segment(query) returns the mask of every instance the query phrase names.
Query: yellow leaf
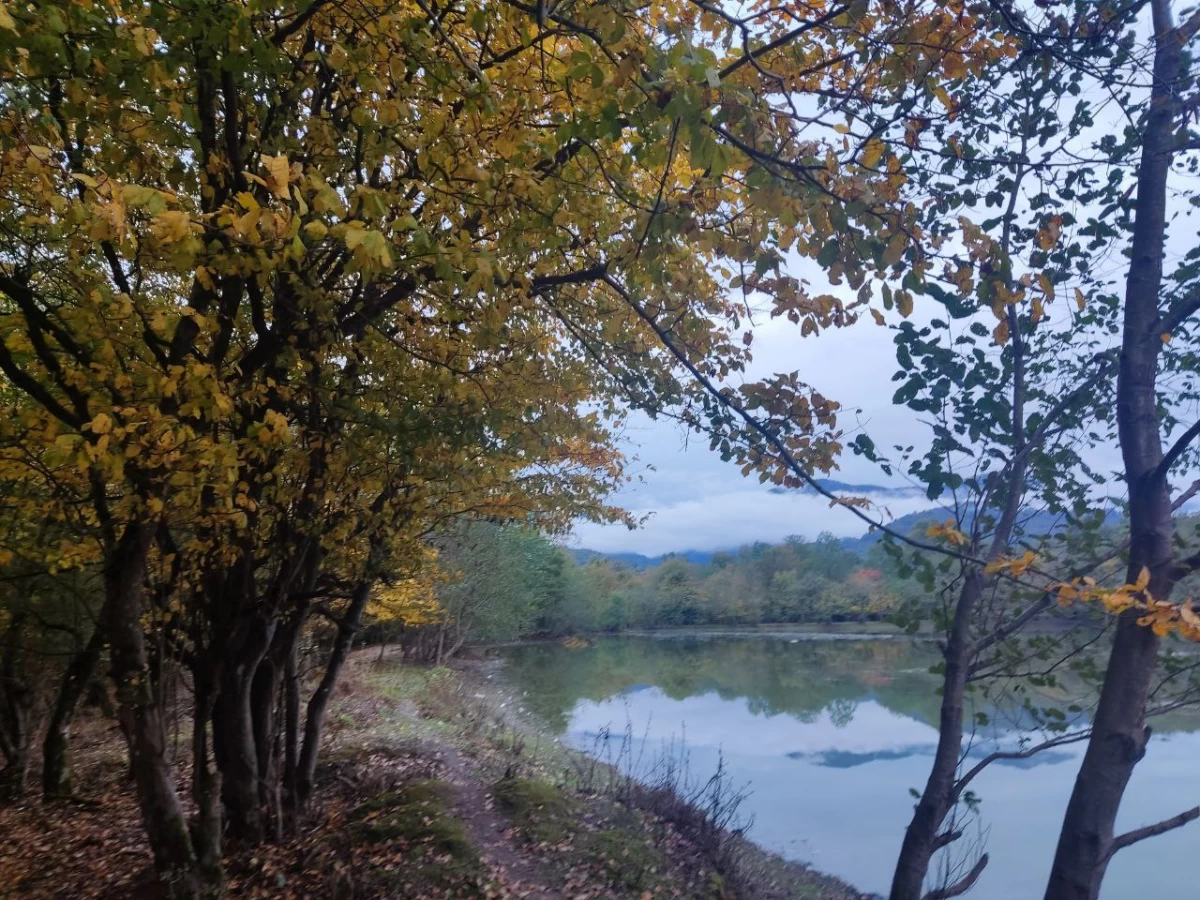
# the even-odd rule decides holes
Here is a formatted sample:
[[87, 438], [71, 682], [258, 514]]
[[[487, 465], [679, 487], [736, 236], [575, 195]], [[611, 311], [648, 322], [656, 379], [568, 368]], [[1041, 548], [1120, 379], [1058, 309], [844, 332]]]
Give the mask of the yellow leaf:
[[192, 223], [187, 213], [182, 211], [174, 210], [161, 213], [152, 219], [152, 230], [155, 236], [161, 241], [169, 243], [177, 242], [189, 236], [192, 229]]
[[15, 22], [8, 11], [4, 3], [0, 3], [0, 28], [8, 30], [15, 34], [19, 33], [17, 28]]
[[84, 426], [94, 434], [101, 435], [109, 433], [112, 429], [112, 422], [111, 417], [103, 413], [96, 415], [88, 425]]
[[1148, 567], [1144, 566], [1141, 571], [1135, 584], [1136, 590], [1140, 591], [1145, 590], [1149, 583], [1151, 575]]
[[1002, 345], [1008, 342], [1009, 336], [1009, 328], [1007, 319], [1005, 318], [1000, 320], [993, 332], [993, 336], [996, 343]]
[[870, 168], [874, 168], [881, 159], [885, 149], [884, 143], [876, 138], [869, 140], [864, 150], [862, 156], [862, 163], [864, 167]]
[[267, 187], [277, 196], [285, 199], [289, 196], [288, 187], [290, 168], [286, 155], [281, 154], [277, 156], [263, 156], [263, 162], [268, 174]]
[[911, 294], [907, 291], [899, 291], [896, 295], [896, 300], [897, 308], [901, 315], [906, 318], [912, 314], [913, 310], [913, 300]]
[[870, 310], [872, 316], [874, 320], [877, 325], [882, 326], [885, 324], [885, 319], [882, 313], [874, 308]]
[[1037, 232], [1037, 243], [1040, 249], [1048, 251], [1058, 244], [1063, 222], [1062, 216], [1055, 215], [1050, 217], [1045, 226]]
[[1084, 310], [1086, 300], [1085, 296], [1079, 288], [1075, 288], [1074, 293], [1077, 306], [1080, 311]]

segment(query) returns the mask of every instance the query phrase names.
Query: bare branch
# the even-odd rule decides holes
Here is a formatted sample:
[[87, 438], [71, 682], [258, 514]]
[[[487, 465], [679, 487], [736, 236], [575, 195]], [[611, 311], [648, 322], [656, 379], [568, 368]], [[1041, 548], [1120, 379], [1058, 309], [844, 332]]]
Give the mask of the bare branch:
[[327, 5], [328, 0], [315, 0], [308, 7], [288, 23], [278, 28], [271, 38], [272, 42], [278, 46], [283, 44], [289, 37], [302, 29], [323, 6]]
[[972, 888], [989, 862], [989, 856], [985, 853], [979, 859], [969, 872], [958, 882], [952, 885], [925, 893], [923, 900], [945, 900], [965, 894]]
[[1172, 512], [1178, 511], [1179, 509], [1200, 492], [1200, 479], [1197, 479], [1186, 489], [1175, 498], [1172, 503]]
[[1172, 304], [1156, 322], [1155, 327], [1160, 333], [1171, 334], [1191, 316], [1200, 310], [1200, 285], [1195, 285], [1192, 291]]
[[1181, 827], [1195, 820], [1200, 817], [1200, 805], [1154, 824], [1130, 831], [1115, 837], [1107, 855], [1109, 859], [1118, 851], [1141, 841]]
[[998, 751], [988, 755], [981, 760], [956, 782], [954, 790], [957, 795], [986, 767], [997, 760], [1013, 760], [1026, 759], [1046, 750], [1086, 740], [1091, 736], [1091, 728], [1082, 731], [1056, 737], [1020, 751]]
[[1200, 435], [1200, 419], [1191, 426], [1177, 439], [1164, 456], [1162, 460], [1149, 476], [1152, 483], [1166, 478], [1171, 467], [1186, 450], [1191, 443]]
[[935, 852], [961, 838], [963, 834], [962, 830], [949, 830], [939, 834], [934, 838], [933, 845], [933, 849]]

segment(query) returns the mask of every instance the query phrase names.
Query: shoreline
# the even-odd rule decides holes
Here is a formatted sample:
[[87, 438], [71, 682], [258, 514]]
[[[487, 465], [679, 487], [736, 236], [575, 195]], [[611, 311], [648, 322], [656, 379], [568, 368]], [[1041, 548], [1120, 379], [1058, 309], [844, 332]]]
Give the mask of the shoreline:
[[[719, 839], [730, 842], [743, 870], [742, 877], [754, 883], [754, 891], [745, 899], [775, 896], [771, 889], [786, 885], [785, 892], [780, 897], [802, 896], [822, 900], [883, 900], [876, 895], [864, 892], [834, 876], [821, 871], [804, 862], [789, 859], [776, 852], [758, 844], [737, 829], [724, 828]], [[588, 766], [605, 769], [616, 780], [638, 780], [617, 770], [608, 762], [583, 750], [569, 745], [534, 713], [524, 708], [520, 698], [506, 678], [504, 661], [495, 655], [478, 658], [465, 657], [451, 661], [448, 668], [463, 680], [463, 685], [514, 729], [554, 747], [556, 753], [568, 759], [585, 760]], [[662, 788], [639, 782], [644, 790], [653, 792]], [[506, 644], [472, 648], [471, 651], [483, 651]], [[890, 637], [910, 637], [899, 633]], [[874, 639], [880, 635], [860, 636]], [[616, 636], [632, 636], [627, 632]]]
[[849, 623], [731, 625], [727, 626], [672, 626], [657, 628], [643, 628], [612, 631], [581, 632], [555, 636], [538, 635], [503, 641], [474, 643], [463, 649], [467, 653], [484, 653], [490, 650], [521, 646], [560, 644], [565, 641], [582, 639], [587, 641], [628, 637], [666, 639], [699, 638], [760, 638], [810, 640], [931, 640], [936, 636], [926, 625], [918, 632], [910, 633], [887, 623]]

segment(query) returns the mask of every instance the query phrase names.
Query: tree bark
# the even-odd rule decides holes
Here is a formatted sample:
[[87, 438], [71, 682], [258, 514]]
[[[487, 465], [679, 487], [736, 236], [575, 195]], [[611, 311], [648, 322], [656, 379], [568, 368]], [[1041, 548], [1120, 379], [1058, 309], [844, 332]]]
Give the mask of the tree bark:
[[[1151, 574], [1147, 591], [1156, 600], [1167, 600], [1172, 589], [1172, 512], [1169, 484], [1159, 468], [1163, 457], [1156, 391], [1157, 370], [1162, 343], [1157, 327], [1159, 295], [1162, 286], [1167, 187], [1179, 103], [1176, 88], [1180, 77], [1182, 37], [1172, 24], [1169, 0], [1156, 0], [1152, 3], [1156, 45], [1151, 102], [1144, 129], [1129, 272], [1125, 292], [1122, 351], [1118, 376], [1117, 421], [1129, 498], [1130, 551], [1126, 582], [1135, 583], [1145, 568]], [[1113, 848], [1115, 818], [1134, 767], [1144, 754], [1150, 732], [1145, 722], [1147, 700], [1157, 663], [1159, 638], [1148, 628], [1138, 624], [1138, 610], [1126, 610], [1119, 621], [1088, 745], [1064, 818], [1045, 900], [1096, 900]]]
[[216, 699], [214, 678], [211, 670], [206, 670], [194, 677], [193, 737], [192, 742], [193, 759], [192, 790], [197, 809], [190, 828], [200, 870], [207, 883], [219, 890], [222, 883], [222, 820], [220, 800], [220, 774], [210, 766], [208, 731]]
[[284, 804], [290, 827], [294, 826], [295, 816], [298, 806], [298, 788], [300, 721], [301, 709], [299, 668], [298, 663], [299, 641], [293, 643], [285, 663], [284, 687], [285, 703], [284, 728], [284, 761], [283, 784]]
[[[894, 874], [889, 900], [921, 900], [933, 854], [956, 839], [954, 835], [941, 832], [946, 817], [957, 801], [962, 788], [956, 777], [962, 757], [966, 689], [978, 651], [970, 630], [989, 577], [977, 564], [967, 570], [955, 605], [953, 620], [944, 651], [943, 697], [940, 710], [938, 742], [931, 771], [904, 837]], [[987, 551], [988, 562], [1002, 558], [1010, 546], [1026, 486], [1029, 452], [1025, 424], [1025, 370], [1024, 345], [1014, 307], [1008, 310], [1013, 359], [1011, 401], [1013, 459], [1004, 478], [1004, 503]], [[978, 878], [988, 861], [985, 854], [972, 871], [971, 884]], [[1004, 243], [1007, 249], [1009, 228], [1006, 224]]]
[[144, 611], [143, 592], [147, 555], [154, 530], [146, 524], [128, 524], [109, 556], [104, 573], [106, 600], [110, 610], [109, 640], [111, 648], [112, 672], [118, 695], [121, 717], [129, 737], [130, 756], [141, 813], [158, 874], [171, 900], [197, 900], [214, 894], [220, 888], [207, 882], [200, 871], [187, 824], [166, 755], [166, 733], [164, 716], [150, 680], [149, 663], [142, 623]]
[[19, 611], [14, 614], [4, 635], [4, 644], [0, 658], [0, 753], [5, 757], [5, 766], [0, 772], [0, 798], [15, 796], [23, 791], [28, 764], [29, 720], [33, 704], [33, 692], [19, 670], [25, 619], [24, 613]]
[[60, 684], [43, 743], [43, 764], [42, 783], [43, 795], [47, 800], [69, 796], [72, 791], [69, 752], [70, 728], [80, 700], [98, 669], [106, 641], [105, 628], [106, 611], [102, 611], [97, 625], [86, 646], [72, 657]]
[[242, 645], [235, 649], [225, 663], [212, 722], [215, 757], [221, 777], [222, 795], [227, 831], [230, 837], [250, 843], [256, 843], [264, 839], [266, 822], [261, 803], [260, 788], [261, 775], [253, 709], [253, 688], [258, 669], [269, 647], [275, 626], [274, 621], [257, 618], [249, 627]]
[[956, 605], [954, 623], [944, 652], [945, 668], [937, 747], [929, 776], [904, 837], [891, 888], [890, 900], [920, 900], [933, 854], [941, 847], [938, 836], [946, 816], [955, 801], [955, 782], [962, 751], [965, 690], [969, 674], [970, 654], [969, 629], [972, 615], [984, 587], [984, 573], [975, 567], [967, 574]]
[[370, 582], [364, 581], [358, 584], [353, 592], [349, 606], [338, 625], [337, 635], [322, 679], [308, 703], [304, 731], [304, 740], [297, 765], [296, 786], [296, 797], [299, 808], [303, 808], [311, 794], [314, 783], [317, 762], [323, 731], [324, 717], [330, 697], [339, 677], [343, 664], [348, 656], [361, 621], [362, 614], [370, 595]]

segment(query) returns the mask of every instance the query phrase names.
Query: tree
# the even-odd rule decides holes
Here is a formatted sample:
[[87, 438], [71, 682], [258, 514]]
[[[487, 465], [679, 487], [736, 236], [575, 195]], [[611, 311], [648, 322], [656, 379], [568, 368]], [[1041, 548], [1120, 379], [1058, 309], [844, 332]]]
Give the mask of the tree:
[[[930, 79], [960, 77], [1011, 51], [960, 6], [849, 3], [816, 10], [753, 9], [739, 18], [699, 2], [657, 9], [606, 3], [541, 11], [518, 1], [433, 8], [413, 2], [133, 3], [0, 6], [0, 236], [0, 366], [17, 408], [5, 444], [52, 499], [29, 507], [77, 530], [73, 545], [38, 546], [60, 567], [76, 564], [79, 546], [102, 574], [105, 632], [142, 809], [159, 874], [175, 896], [193, 898], [218, 889], [221, 834], [249, 842], [277, 832], [310, 794], [326, 705], [375, 586], [413, 576], [427, 535], [457, 515], [520, 519], [556, 529], [578, 514], [618, 518], [602, 497], [622, 475], [604, 424], [614, 398], [712, 427], [723, 453], [771, 468], [767, 444], [743, 445], [744, 425], [712, 398], [711, 381], [743, 369], [742, 308], [725, 291], [764, 296], [808, 333], [854, 318], [846, 303], [810, 293], [780, 269], [787, 252], [807, 253], [860, 290], [917, 239], [900, 160], [880, 145], [836, 138], [850, 96], [905, 110]], [[788, 374], [742, 391], [785, 435], [786, 458], [827, 469], [838, 446], [833, 403]], [[198, 814], [189, 829], [165, 752], [165, 715], [154, 683], [176, 660], [188, 669], [195, 697], [192, 790]], [[307, 703], [300, 703], [294, 654], [315, 613], [335, 623], [324, 671]], [[791, 104], [798, 91], [822, 104], [815, 118]], [[9, 528], [5, 545], [27, 547], [29, 534]]]
[[1188, 46], [1200, 31], [1200, 12], [1177, 24], [1169, 0], [1152, 0], [1151, 11], [1153, 62], [1149, 96], [1140, 108], [1139, 154], [1128, 269], [1120, 311], [1122, 341], [1117, 383], [1117, 424], [1128, 494], [1129, 548], [1125, 580], [1137, 599], [1121, 611], [1088, 746], [1066, 812], [1046, 895], [1051, 900], [1093, 900], [1098, 896], [1106, 867], [1113, 854], [1122, 848], [1200, 817], [1200, 806], [1165, 821], [1120, 835], [1114, 835], [1115, 818], [1133, 769], [1145, 753], [1150, 732], [1145, 720], [1163, 635], [1174, 628], [1200, 638], [1191, 603], [1170, 604], [1172, 589], [1195, 567], [1195, 559], [1178, 559], [1173, 535], [1175, 499], [1169, 477], [1183, 460], [1200, 429], [1194, 423], [1164, 449], [1169, 432], [1160, 412], [1160, 372], [1166, 365], [1164, 347], [1170, 340], [1191, 337], [1190, 320], [1200, 308], [1200, 283], [1196, 279], [1195, 249], [1169, 277], [1164, 272], [1169, 186], [1175, 163], [1199, 145], [1185, 110], [1194, 83]]

